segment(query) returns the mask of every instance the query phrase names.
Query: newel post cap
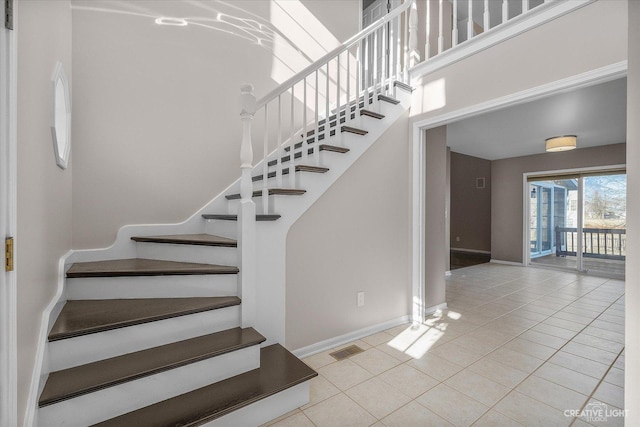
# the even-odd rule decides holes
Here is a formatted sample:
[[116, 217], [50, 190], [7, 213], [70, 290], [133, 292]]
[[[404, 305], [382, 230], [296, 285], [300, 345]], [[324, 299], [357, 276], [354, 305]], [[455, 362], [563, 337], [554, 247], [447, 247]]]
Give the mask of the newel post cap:
[[252, 115], [255, 113], [256, 107], [256, 98], [254, 94], [254, 88], [252, 84], [241, 85], [241, 93], [240, 97], [242, 112], [241, 110], [241, 115], [247, 114]]

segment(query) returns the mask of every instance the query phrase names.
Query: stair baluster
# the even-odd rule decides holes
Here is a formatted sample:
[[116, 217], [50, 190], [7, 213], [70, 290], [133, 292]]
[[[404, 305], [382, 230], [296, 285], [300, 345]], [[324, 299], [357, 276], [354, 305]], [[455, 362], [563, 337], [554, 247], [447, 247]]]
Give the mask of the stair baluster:
[[240, 298], [242, 298], [241, 313], [241, 323], [243, 328], [254, 326], [256, 315], [256, 281], [257, 277], [256, 266], [256, 207], [252, 199], [253, 187], [251, 173], [252, 169], [253, 155], [251, 136], [251, 125], [256, 109], [256, 98], [251, 85], [246, 85], [241, 88], [241, 117], [243, 128], [242, 144], [240, 152], [241, 168], [241, 200], [238, 212], [238, 249], [240, 261], [239, 288]]
[[[268, 214], [269, 209], [268, 204], [268, 162], [263, 162], [262, 193], [262, 206], [263, 214]], [[268, 128], [268, 108], [264, 108], [264, 144], [263, 149], [264, 153], [269, 153], [268, 140], [269, 133]]]
[[[315, 74], [315, 120], [314, 133], [313, 137], [315, 142], [316, 151], [318, 148], [320, 143], [318, 138], [319, 134], [319, 107], [320, 109], [319, 98], [320, 94], [319, 87], [319, 70], [316, 69]], [[316, 166], [319, 166], [320, 162], [320, 155], [315, 155]]]

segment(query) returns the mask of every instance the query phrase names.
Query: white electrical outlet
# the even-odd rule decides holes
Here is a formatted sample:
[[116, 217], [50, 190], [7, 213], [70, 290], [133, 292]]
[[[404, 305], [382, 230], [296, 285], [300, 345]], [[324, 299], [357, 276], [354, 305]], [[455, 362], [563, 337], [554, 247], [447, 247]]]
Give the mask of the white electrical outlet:
[[364, 306], [365, 302], [365, 293], [363, 292], [358, 292], [357, 295], [357, 306], [360, 307]]

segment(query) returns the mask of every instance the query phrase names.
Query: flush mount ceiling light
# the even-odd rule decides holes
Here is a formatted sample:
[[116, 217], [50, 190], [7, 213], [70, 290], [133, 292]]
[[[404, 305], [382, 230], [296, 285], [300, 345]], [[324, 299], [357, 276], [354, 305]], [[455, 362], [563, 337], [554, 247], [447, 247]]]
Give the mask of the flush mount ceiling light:
[[545, 140], [547, 152], [555, 152], [572, 150], [576, 148], [577, 139], [577, 135], [565, 135], [563, 136], [552, 137]]
[[189, 24], [188, 23], [185, 19], [181, 18], [164, 17], [160, 17], [155, 20], [155, 23], [159, 25], [174, 26], [186, 26]]

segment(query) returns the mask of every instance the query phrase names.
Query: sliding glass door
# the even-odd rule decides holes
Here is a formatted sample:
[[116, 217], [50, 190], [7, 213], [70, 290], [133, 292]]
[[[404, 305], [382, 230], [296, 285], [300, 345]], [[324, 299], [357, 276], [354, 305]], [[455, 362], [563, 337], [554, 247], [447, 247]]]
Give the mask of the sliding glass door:
[[529, 262], [534, 265], [545, 265], [557, 268], [563, 268], [612, 277], [624, 277], [624, 267], [626, 251], [626, 174], [620, 171], [603, 173], [589, 173], [538, 178], [529, 178], [528, 183], [529, 253]]

